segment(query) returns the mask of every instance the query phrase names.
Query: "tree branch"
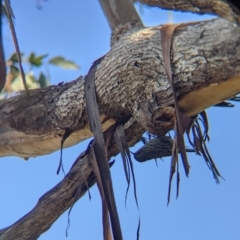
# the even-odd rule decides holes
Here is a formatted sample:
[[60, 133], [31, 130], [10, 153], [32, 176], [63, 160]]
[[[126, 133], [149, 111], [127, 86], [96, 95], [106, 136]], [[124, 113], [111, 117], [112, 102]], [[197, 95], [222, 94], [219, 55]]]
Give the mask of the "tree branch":
[[[91, 164], [89, 162], [89, 155], [82, 153], [76, 160], [68, 173], [63, 180], [41, 197], [35, 207], [27, 214], [10, 226], [0, 230], [0, 240], [14, 239], [15, 240], [29, 240], [36, 239], [43, 233], [48, 230], [58, 217], [68, 209], [75, 201], [83, 196], [90, 187], [94, 185], [95, 181], [95, 178]], [[144, 130], [134, 119], [130, 119], [128, 123], [125, 124], [125, 131], [129, 146], [133, 145], [140, 140]], [[109, 148], [109, 157], [119, 154], [116, 144], [112, 141], [111, 145]], [[82, 186], [76, 200], [75, 194], [79, 186]]]
[[[128, 121], [125, 127], [128, 142], [130, 146], [138, 141], [145, 129], [151, 130], [163, 134], [173, 127], [174, 110], [172, 106], [173, 102], [171, 90], [164, 70], [162, 52], [160, 44], [161, 36], [159, 27], [138, 30], [125, 34], [117, 41], [98, 67], [95, 76], [96, 90], [103, 130], [107, 129], [117, 121]], [[206, 108], [240, 92], [240, 62], [239, 58], [240, 46], [240, 28], [224, 20], [219, 19], [200, 23], [184, 24], [175, 31], [172, 47], [172, 62], [173, 78], [181, 110], [189, 116], [194, 115]], [[60, 140], [67, 128], [73, 132], [66, 141], [64, 148], [73, 145], [91, 136], [88, 126], [83, 89], [84, 78], [80, 78], [72, 82], [30, 91], [28, 98], [24, 92], [0, 103], [0, 156], [14, 155], [24, 157], [28, 157], [47, 154], [60, 148]], [[11, 226], [0, 231], [0, 239], [34, 239], [49, 228], [56, 219], [73, 203], [76, 190], [80, 183], [82, 183], [80, 198], [86, 191], [87, 187], [86, 180], [90, 187], [95, 181], [87, 154], [78, 158], [70, 171], [64, 179], [51, 190], [42, 196], [34, 209]], [[113, 141], [108, 150], [111, 157], [119, 152]]]
[[[4, 53], [2, 39], [3, 39], [2, 34], [2, 21], [0, 24], [0, 93], [4, 87], [6, 80], [6, 65], [4, 55]], [[0, 19], [2, 19], [2, 0], [0, 2]]]
[[[148, 28], [125, 34], [117, 41], [98, 66], [95, 76], [96, 91], [103, 131], [116, 122], [124, 122], [134, 116], [144, 128], [150, 131], [155, 130], [160, 136], [173, 128], [174, 109], [172, 107], [173, 101], [171, 89], [165, 73], [160, 42], [161, 37], [159, 27]], [[172, 57], [173, 79], [176, 88], [180, 109], [189, 116], [195, 115], [206, 108], [233, 96], [240, 92], [240, 62], [239, 58], [240, 46], [240, 28], [223, 19], [182, 25], [175, 32], [172, 47]], [[92, 136], [88, 126], [83, 88], [84, 78], [81, 77], [70, 83], [29, 91], [29, 97], [24, 93], [0, 102], [0, 156], [19, 156], [25, 158], [48, 154], [60, 149], [61, 139], [66, 129], [74, 132], [65, 140], [64, 147], [69, 147], [82, 141]], [[154, 122], [149, 122], [154, 118]], [[152, 111], [148, 111], [152, 107]]]
[[105, 15], [109, 25], [111, 29], [112, 30], [118, 26], [118, 25], [123, 24], [134, 22], [138, 22], [139, 23], [143, 26], [140, 18], [131, 0], [99, 0], [100, 4]]
[[137, 0], [140, 2], [147, 5], [155, 7], [159, 7], [165, 9], [172, 10], [176, 10], [186, 12], [193, 12], [203, 14], [215, 14], [230, 21], [235, 23], [240, 24], [240, 15], [239, 2], [234, 0], [227, 1], [223, 0], [203, 0], [205, 1], [199, 0]]

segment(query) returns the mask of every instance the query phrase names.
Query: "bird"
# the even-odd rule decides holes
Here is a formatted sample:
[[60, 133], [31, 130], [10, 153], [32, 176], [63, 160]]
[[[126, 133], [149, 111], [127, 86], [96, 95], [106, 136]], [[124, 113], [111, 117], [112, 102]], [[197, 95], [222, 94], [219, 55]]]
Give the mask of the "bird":
[[[143, 146], [138, 150], [134, 153], [132, 153], [136, 161], [137, 160], [139, 162], [144, 162], [152, 159], [161, 158], [165, 157], [172, 156], [172, 152], [173, 142], [172, 138], [169, 136], [158, 136], [151, 139]], [[186, 152], [195, 152], [195, 150], [186, 148]]]

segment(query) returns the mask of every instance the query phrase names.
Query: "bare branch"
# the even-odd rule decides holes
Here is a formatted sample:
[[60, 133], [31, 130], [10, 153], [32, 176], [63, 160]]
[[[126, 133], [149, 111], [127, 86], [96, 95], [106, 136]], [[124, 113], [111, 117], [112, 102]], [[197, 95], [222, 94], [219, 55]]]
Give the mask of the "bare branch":
[[137, 0], [140, 2], [147, 5], [155, 7], [159, 7], [165, 9], [172, 10], [176, 10], [186, 12], [194, 12], [202, 14], [206, 13], [209, 14], [215, 14], [230, 21], [235, 23], [240, 24], [240, 12], [239, 5], [238, 1], [234, 1], [216, 0], [203, 0], [205, 1], [199, 0]]
[[107, 19], [109, 25], [112, 30], [119, 25], [133, 22], [137, 22], [142, 23], [140, 18], [131, 0], [99, 0], [100, 4]]
[[[4, 87], [6, 80], [6, 65], [4, 55], [2, 39], [2, 21], [0, 24], [0, 93]], [[2, 19], [2, 1], [0, 1], [0, 19]]]
[[[35, 207], [27, 214], [11, 226], [0, 230], [0, 240], [14, 239], [15, 240], [28, 240], [37, 239], [43, 232], [47, 231], [60, 215], [68, 209], [73, 203], [75, 199], [75, 193], [80, 183], [81, 183], [81, 188], [78, 199], [80, 198], [86, 193], [87, 189], [95, 184], [95, 178], [92, 167], [89, 160], [89, 155], [83, 153], [78, 157], [70, 170], [63, 180], [41, 197]], [[129, 146], [131, 146], [140, 140], [144, 130], [137, 122], [132, 119], [125, 125], [125, 130]], [[117, 147], [114, 142], [109, 147], [109, 157], [116, 155], [118, 151]]]
[[[117, 121], [125, 121], [134, 116], [145, 129], [158, 131], [159, 136], [173, 128], [174, 109], [172, 108], [173, 100], [169, 82], [166, 76], [164, 67], [161, 47], [159, 43], [161, 38], [159, 28], [146, 28], [124, 36], [115, 44], [98, 67], [95, 76], [96, 90], [100, 113], [100, 117], [103, 130], [105, 130]], [[239, 76], [240, 72], [240, 62], [239, 58], [240, 46], [240, 28], [224, 20], [219, 19], [182, 26], [177, 29], [174, 36], [172, 46], [172, 57], [173, 79], [181, 111], [192, 117], [207, 108], [237, 94], [240, 90]], [[59, 149], [62, 136], [67, 128], [74, 132], [65, 140], [64, 147], [69, 147], [82, 141], [92, 136], [87, 120], [83, 87], [84, 78], [80, 78], [70, 83], [29, 91], [29, 99], [24, 92], [0, 103], [0, 156], [9, 156], [13, 155], [27, 158], [51, 153]], [[149, 108], [155, 109], [154, 102], [156, 101], [156, 111], [147, 112]], [[150, 121], [156, 119], [155, 123]]]

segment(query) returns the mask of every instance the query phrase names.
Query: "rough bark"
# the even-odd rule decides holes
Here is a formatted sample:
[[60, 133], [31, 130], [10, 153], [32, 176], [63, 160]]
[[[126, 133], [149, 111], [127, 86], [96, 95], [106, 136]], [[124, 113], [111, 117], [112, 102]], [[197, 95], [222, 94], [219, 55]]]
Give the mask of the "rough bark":
[[[95, 183], [94, 176], [91, 171], [92, 170], [89, 166], [88, 158], [87, 157], [83, 158], [80, 158], [70, 173], [68, 173], [64, 179], [52, 189], [43, 195], [39, 200], [35, 207], [28, 214], [24, 216], [11, 226], [0, 231], [0, 239], [14, 239], [18, 240], [29, 239], [37, 239], [40, 235], [42, 233], [49, 229], [54, 221], [73, 203], [74, 198], [74, 194], [80, 184], [82, 184], [81, 190], [82, 190], [80, 197], [84, 194], [87, 189], [87, 186], [91, 187]], [[85, 174], [79, 174], [82, 170]], [[89, 185], [86, 185], [86, 181], [87, 181]]]
[[193, 12], [201, 14], [205, 14], [205, 13], [218, 15], [219, 16], [228, 20], [235, 23], [240, 24], [240, 6], [239, 1], [235, 0], [201, 0], [147, 0], [136, 0], [144, 4], [155, 7], [159, 7], [163, 9], [174, 10], [176, 10], [186, 12]]
[[[27, 214], [10, 226], [0, 230], [0, 240], [10, 239], [19, 240], [30, 240], [37, 239], [43, 232], [47, 231], [58, 217], [71, 206], [77, 200], [83, 196], [86, 192], [95, 182], [95, 178], [92, 167], [89, 161], [89, 155], [83, 153], [77, 158], [72, 167], [63, 180], [41, 197], [35, 207]], [[144, 130], [132, 117], [124, 127], [129, 146], [133, 145], [140, 140]], [[116, 144], [113, 141], [109, 147], [109, 157], [116, 155], [118, 151]], [[81, 188], [78, 196], [74, 195], [79, 187]]]
[[[96, 90], [103, 130], [105, 130], [116, 122], [123, 122], [128, 121], [125, 127], [129, 146], [137, 142], [145, 129], [161, 135], [173, 128], [174, 116], [173, 101], [169, 83], [166, 77], [163, 62], [160, 31], [158, 27], [141, 29], [134, 28], [116, 41], [99, 66], [95, 76]], [[206, 108], [240, 92], [240, 69], [239, 58], [240, 46], [239, 42], [240, 28], [227, 21], [219, 19], [188, 25], [183, 25], [176, 30], [172, 47], [172, 63], [173, 79], [177, 92], [179, 105], [182, 111], [191, 117]], [[61, 139], [66, 129], [74, 131], [65, 142], [64, 147], [69, 147], [91, 136], [86, 115], [86, 107], [83, 88], [84, 78], [81, 77], [73, 82], [31, 91], [28, 96], [23, 93], [1, 102], [0, 107], [0, 152], [1, 156], [13, 155], [26, 158], [50, 153], [59, 149]], [[74, 201], [74, 193], [81, 182], [83, 183], [79, 197], [86, 192], [86, 181], [90, 187], [94, 182], [91, 167], [88, 162], [88, 154], [77, 161], [63, 181], [43, 196], [33, 210], [11, 226], [0, 231], [0, 239], [28, 239], [36, 239], [40, 234], [48, 229], [51, 225]], [[109, 149], [111, 157], [118, 153], [116, 147], [113, 142]]]
[[[161, 38], [159, 28], [134, 29], [120, 38], [113, 46], [99, 66], [95, 76], [96, 89], [103, 130], [105, 130], [117, 121], [127, 121], [132, 115], [148, 130], [163, 135], [173, 127], [174, 110], [172, 106], [173, 101], [169, 83], [165, 73], [160, 42]], [[227, 21], [220, 19], [184, 25], [176, 30], [172, 47], [172, 59], [173, 79], [176, 88], [181, 110], [190, 117], [210, 106], [235, 95], [240, 91], [240, 82], [238, 76], [240, 72], [239, 56], [240, 48], [239, 42], [240, 28]], [[86, 114], [86, 108], [83, 89], [84, 77], [80, 78], [70, 83], [29, 91], [29, 97], [23, 93], [1, 102], [0, 107], [0, 156], [17, 156], [25, 158], [48, 154], [59, 149], [61, 138], [67, 128], [73, 132], [64, 143], [64, 147], [69, 147], [91, 137]]]

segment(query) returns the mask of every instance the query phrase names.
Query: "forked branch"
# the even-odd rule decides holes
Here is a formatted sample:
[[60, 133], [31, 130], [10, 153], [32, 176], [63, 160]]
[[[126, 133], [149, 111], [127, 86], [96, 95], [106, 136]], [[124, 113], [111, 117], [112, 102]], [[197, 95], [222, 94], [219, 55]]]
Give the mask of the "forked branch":
[[[92, 167], [89, 160], [89, 154], [83, 153], [77, 158], [72, 167], [63, 180], [41, 197], [35, 207], [28, 213], [19, 220], [10, 226], [0, 230], [0, 240], [12, 239], [17, 240], [29, 240], [36, 239], [43, 233], [49, 229], [58, 217], [70, 207], [78, 199], [82, 197], [95, 182], [95, 178]], [[125, 132], [129, 146], [133, 145], [140, 140], [144, 130], [137, 122], [131, 119], [125, 125]], [[109, 157], [115, 156], [118, 152], [118, 149], [114, 141], [109, 148]], [[82, 187], [79, 190], [77, 199], [75, 194], [80, 185]]]
[[142, 23], [142, 22], [131, 0], [99, 0], [101, 6], [111, 29], [112, 30], [118, 26], [118, 25], [123, 24], [134, 22], [137, 22]]

